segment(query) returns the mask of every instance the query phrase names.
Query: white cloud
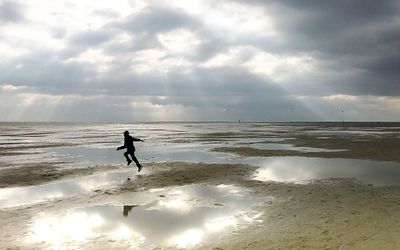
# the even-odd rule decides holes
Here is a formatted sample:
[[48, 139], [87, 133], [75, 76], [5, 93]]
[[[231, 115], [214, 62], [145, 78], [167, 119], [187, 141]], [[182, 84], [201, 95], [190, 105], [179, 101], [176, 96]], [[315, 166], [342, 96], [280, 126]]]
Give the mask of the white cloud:
[[171, 121], [192, 120], [196, 118], [191, 111], [190, 108], [187, 108], [182, 105], [171, 104], [165, 105], [153, 104], [148, 101], [143, 101], [139, 102], [135, 101], [131, 103], [132, 107], [131, 114], [135, 119], [140, 120], [163, 121]]
[[323, 96], [322, 98], [329, 101], [355, 101], [360, 98], [357, 97], [359, 96], [347, 95], [330, 95], [328, 96]]
[[20, 90], [25, 88], [25, 86], [16, 86], [12, 84], [3, 84], [5, 85], [0, 85], [0, 89], [3, 91], [8, 92], [12, 92]]
[[83, 64], [87, 64], [91, 65], [96, 69], [97, 73], [102, 74], [109, 72], [109, 71], [112, 66], [112, 62], [113, 64], [114, 57], [110, 55], [107, 55], [103, 50], [99, 49], [89, 49], [78, 55], [78, 56], [66, 59], [63, 63], [68, 64], [73, 64], [78, 63]]
[[255, 73], [263, 74], [274, 80], [274, 81], [279, 82], [289, 79], [294, 79], [296, 75], [307, 74], [313, 72], [315, 67], [315, 60], [311, 56], [305, 55], [292, 55], [288, 56], [284, 55], [276, 55], [268, 53], [262, 52], [258, 52], [252, 59], [244, 63], [242, 65]]
[[144, 50], [133, 53], [131, 59], [131, 67], [132, 72], [135, 72], [141, 74], [151, 72], [160, 73], [160, 72], [164, 73], [168, 73], [168, 71], [176, 67], [189, 66], [191, 63], [182, 57], [178, 56], [168, 56], [168, 53], [166, 51], [157, 49], [152, 49], [148, 50]]
[[234, 39], [238, 36], [246, 36], [249, 34], [263, 36], [277, 36], [278, 32], [271, 16], [269, 16], [265, 9], [250, 5], [232, 1], [219, 1], [201, 0], [203, 1], [196, 0], [192, 1], [180, 0], [174, 0], [168, 2], [178, 6], [191, 14], [204, 20], [205, 25], [213, 32], [217, 33], [220, 36], [229, 39]]
[[308, 55], [280, 55], [272, 54], [250, 46], [237, 46], [230, 48], [224, 52], [218, 54], [201, 65], [207, 68], [230, 66], [239, 66], [256, 74], [262, 74], [275, 81], [280, 82], [294, 79], [297, 75], [312, 73], [315, 69], [317, 64], [315, 59]]
[[158, 34], [158, 39], [163, 46], [163, 47], [167, 49], [168, 52], [177, 53], [189, 53], [197, 48], [203, 41], [197, 35], [192, 32], [188, 30], [182, 29], [178, 29], [180, 30], [169, 31], [171, 32], [162, 33]]
[[11, 58], [13, 58], [25, 55], [29, 53], [29, 49], [22, 47], [18, 47], [14, 45], [0, 42], [0, 53], [3, 59], [3, 60]]

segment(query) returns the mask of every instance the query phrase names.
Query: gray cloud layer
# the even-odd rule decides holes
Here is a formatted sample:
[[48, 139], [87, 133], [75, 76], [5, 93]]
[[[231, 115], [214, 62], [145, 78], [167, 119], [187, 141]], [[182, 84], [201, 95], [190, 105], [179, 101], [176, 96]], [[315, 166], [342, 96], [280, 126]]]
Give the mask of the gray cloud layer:
[[[132, 107], [127, 104], [143, 97], [154, 109], [167, 107], [181, 107], [184, 111], [180, 119], [229, 120], [308, 120], [331, 119], [320, 115], [327, 111], [340, 110], [345, 106], [357, 113], [357, 119], [371, 120], [363, 104], [365, 95], [397, 98], [400, 94], [400, 21], [399, 14], [400, 0], [375, 1], [371, 0], [307, 1], [284, 0], [280, 1], [253, 1], [237, 1], [241, 6], [256, 7], [272, 20], [277, 36], [272, 36], [262, 32], [240, 31], [240, 27], [230, 33], [222, 32], [211, 25], [207, 17], [191, 14], [178, 6], [150, 5], [139, 12], [121, 17], [116, 13], [105, 10], [93, 10], [94, 14], [110, 18], [101, 27], [90, 27], [76, 31], [67, 31], [60, 25], [51, 28], [53, 36], [67, 44], [62, 49], [46, 47], [27, 48], [30, 52], [0, 62], [0, 85], [25, 86], [28, 92], [59, 96], [65, 95], [96, 96], [102, 97], [83, 101], [78, 98], [71, 103], [58, 105], [69, 112], [57, 113], [56, 120], [124, 120]], [[248, 62], [256, 58], [262, 53], [285, 63], [293, 58], [310, 57], [316, 62], [313, 70], [297, 74], [291, 68], [287, 69], [279, 65], [274, 70], [281, 73], [285, 80], [276, 81], [276, 75], [260, 74], [253, 70], [252, 66], [244, 66]], [[160, 35], [181, 30], [189, 31], [202, 42], [185, 50], [167, 48], [160, 39]], [[10, 23], [24, 20], [23, 6], [7, 1], [0, 4], [0, 23]], [[235, 53], [235, 59], [229, 58], [227, 65], [206, 67], [207, 62], [219, 55], [229, 55]], [[109, 57], [99, 57], [94, 62], [77, 59], [81, 54], [99, 49]], [[348, 96], [352, 96], [353, 104], [333, 99], [317, 99], [326, 96]], [[157, 119], [146, 115], [146, 111], [136, 111], [144, 115], [127, 119]], [[230, 6], [230, 2], [213, 4], [214, 9]], [[331, 120], [343, 119], [342, 114], [332, 114]], [[268, 69], [273, 59], [263, 60]], [[161, 53], [151, 62], [152, 53]], [[103, 113], [90, 116], [95, 113], [96, 106]], [[179, 119], [167, 114], [163, 119]], [[377, 119], [386, 119], [390, 111]], [[145, 63], [151, 70], [142, 70]], [[244, 19], [252, 19], [250, 12]], [[229, 52], [237, 47], [239, 52]], [[296, 67], [304, 66], [302, 60]], [[9, 96], [14, 94], [8, 92], [2, 95]], [[6, 116], [5, 108], [0, 111]], [[388, 110], [395, 109], [392, 105]]]
[[[362, 0], [346, 1], [277, 1], [276, 12], [280, 13], [277, 18], [279, 25], [286, 33], [287, 49], [306, 51], [318, 55], [323, 60], [327, 60], [341, 68], [360, 72], [345, 82], [337, 82], [334, 91], [351, 94], [390, 95], [400, 95], [400, 88], [398, 80], [400, 77], [400, 23], [399, 14], [400, 2], [395, 0], [375, 1], [371, 0], [367, 1]], [[334, 85], [328, 78], [326, 81]], [[260, 6], [266, 2], [259, 2]]]
[[3, 1], [5, 2], [0, 2], [0, 24], [3, 22], [7, 23], [10, 22], [16, 22], [21, 21], [24, 19], [23, 14], [23, 9], [20, 5], [15, 3], [11, 1]]

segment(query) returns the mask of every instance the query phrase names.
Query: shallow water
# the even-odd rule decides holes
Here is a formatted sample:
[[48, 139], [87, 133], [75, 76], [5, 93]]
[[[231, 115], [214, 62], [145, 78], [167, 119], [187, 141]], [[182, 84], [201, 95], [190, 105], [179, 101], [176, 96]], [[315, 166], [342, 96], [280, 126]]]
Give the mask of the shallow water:
[[283, 143], [287, 138], [288, 132], [295, 133], [307, 133], [326, 138], [340, 134], [347, 137], [349, 133], [361, 139], [375, 138], [392, 132], [394, 136], [400, 136], [399, 131], [395, 132], [393, 126], [385, 127], [378, 126], [374, 127], [340, 127], [336, 124], [331, 124], [331, 128], [326, 124], [256, 123], [159, 123], [137, 124], [102, 124], [48, 123], [0, 123], [0, 149], [9, 152], [30, 153], [30, 155], [0, 156], [0, 165], [21, 165], [29, 163], [58, 163], [66, 161], [71, 167], [75, 162], [76, 166], [101, 164], [124, 164], [124, 159], [121, 152], [113, 152], [116, 147], [120, 146], [123, 142], [122, 131], [129, 129], [134, 136], [146, 140], [145, 143], [136, 143], [138, 158], [147, 161], [171, 161], [178, 160], [198, 162], [208, 162], [207, 158], [220, 158], [221, 154], [215, 157], [207, 153], [209, 149], [220, 146], [233, 147], [245, 145], [251, 147], [262, 149], [281, 150], [292, 150], [304, 152], [331, 152], [331, 150], [315, 147], [297, 147]]
[[[216, 153], [209, 152], [208, 150], [216, 146], [213, 144], [190, 143], [180, 144], [171, 143], [167, 144], [147, 143], [136, 144], [137, 149], [135, 154], [139, 161], [144, 163], [151, 162], [181, 161], [190, 162], [223, 162], [228, 158], [232, 158], [230, 154]], [[99, 147], [75, 146], [73, 147], [60, 147], [47, 149], [47, 153], [56, 155], [59, 160], [63, 162], [62, 167], [71, 166], [75, 167], [78, 166], [103, 165], [112, 164], [127, 164], [123, 153], [127, 150], [116, 151], [117, 146]]]
[[258, 169], [253, 179], [265, 181], [291, 182], [303, 184], [314, 180], [332, 178], [353, 178], [366, 184], [371, 184], [378, 186], [400, 185], [400, 163], [365, 160], [345, 159], [308, 158], [304, 157], [275, 157], [269, 158], [259, 159], [258, 165], [264, 165]]
[[[136, 154], [139, 160], [145, 163], [152, 162], [192, 162], [215, 163], [238, 164], [246, 164], [261, 168], [259, 172], [263, 173], [261, 179], [271, 181], [276, 181], [305, 183], [312, 180], [330, 178], [353, 178], [365, 183], [379, 186], [392, 185], [400, 185], [400, 163], [367, 160], [345, 159], [331, 158], [333, 159], [302, 157], [241, 157], [231, 154], [210, 152], [209, 149], [219, 145], [213, 144], [189, 143], [191, 144], [168, 144], [162, 145], [152, 144], [141, 147], [138, 147]], [[123, 155], [123, 151], [116, 152], [114, 148], [96, 148], [66, 147], [64, 148], [55, 148], [55, 152], [70, 155], [62, 161], [72, 160], [70, 164], [74, 166], [78, 164], [87, 165], [107, 163], [110, 164], [120, 164], [125, 161]], [[293, 146], [286, 144], [272, 144], [271, 149], [279, 150], [277, 149], [293, 150]], [[315, 148], [299, 147], [297, 150], [307, 152], [320, 152], [329, 150]]]
[[[53, 164], [60, 167], [69, 168], [85, 167], [97, 165], [126, 165], [123, 152], [114, 150], [123, 143], [122, 132], [127, 129], [131, 131], [134, 136], [145, 139], [145, 143], [135, 142], [137, 159], [143, 163], [176, 161], [214, 163], [241, 164], [247, 164], [260, 167], [259, 174], [256, 178], [273, 181], [291, 181], [303, 183], [313, 179], [337, 177], [350, 178], [355, 178], [365, 183], [370, 183], [376, 185], [400, 185], [400, 164], [386, 162], [336, 159], [305, 158], [297, 157], [274, 158], [266, 157], [242, 157], [232, 154], [213, 152], [209, 150], [216, 147], [250, 147], [274, 150], [294, 150], [304, 152], [324, 152], [341, 151], [314, 147], [297, 147], [284, 143], [291, 135], [287, 132], [316, 134], [318, 138], [330, 139], [334, 140], [338, 134], [355, 136], [354, 140], [366, 140], [391, 133], [395, 136], [399, 136], [398, 127], [389, 124], [388, 126], [362, 124], [358, 126], [346, 127], [336, 124], [305, 124], [239, 123], [160, 123], [138, 124], [74, 124], [52, 123], [0, 123], [0, 150], [24, 153], [23, 155], [0, 155], [0, 167], [26, 166], [28, 164]], [[32, 194], [29, 186], [25, 190], [22, 186], [19, 192]], [[38, 187], [36, 193], [44, 193]], [[52, 190], [52, 186], [42, 188]], [[20, 149], [21, 145], [29, 148]], [[6, 193], [3, 188], [0, 193]], [[74, 195], [82, 191], [69, 194]], [[60, 144], [55, 147], [51, 144]]]
[[[230, 160], [229, 163], [239, 163], [252, 165], [258, 168], [252, 179], [264, 181], [289, 182], [301, 184], [309, 183], [315, 180], [333, 178], [353, 178], [365, 184], [371, 184], [378, 186], [400, 185], [400, 164], [392, 162], [386, 162], [366, 160], [342, 159], [311, 158], [301, 157], [271, 157], [269, 158], [257, 157], [242, 159]], [[43, 185], [8, 188], [4, 188], [0, 189], [0, 208], [31, 205], [55, 199], [65, 198], [87, 193], [97, 189], [106, 187], [110, 187], [124, 183], [128, 178], [133, 179], [137, 174], [136, 169], [132, 167], [132, 170], [116, 171], [111, 171], [77, 178], [51, 182]], [[148, 169], [144, 168], [141, 174], [146, 174]]]
[[291, 151], [310, 152], [335, 152], [344, 151], [346, 150], [334, 149], [330, 149], [311, 147], [297, 147], [290, 144], [278, 143], [261, 143], [256, 143], [246, 144], [242, 144], [243, 146], [253, 148], [265, 150], [287, 150]]
[[124, 171], [105, 172], [103, 173], [90, 175], [77, 178], [51, 182], [43, 185], [6, 188], [0, 189], [0, 208], [17, 207], [15, 206], [31, 205], [56, 199], [66, 198], [82, 194], [104, 187], [120, 184], [127, 180], [127, 178], [134, 178], [136, 171], [130, 170], [126, 170]]
[[150, 249], [168, 246], [183, 248], [199, 247], [204, 242], [216, 239], [232, 231], [249, 223], [254, 223], [260, 215], [250, 209], [260, 202], [272, 201], [272, 197], [262, 198], [257, 198], [248, 194], [247, 190], [229, 185], [210, 186], [200, 185], [189, 185], [178, 187], [150, 190], [144, 200], [137, 196], [131, 203], [123, 204], [102, 204], [73, 208], [61, 213], [48, 213], [35, 217], [31, 228], [30, 241], [39, 242], [45, 242], [55, 248], [61, 248], [73, 245], [79, 247], [91, 239], [100, 237], [125, 243], [131, 247], [143, 249]]

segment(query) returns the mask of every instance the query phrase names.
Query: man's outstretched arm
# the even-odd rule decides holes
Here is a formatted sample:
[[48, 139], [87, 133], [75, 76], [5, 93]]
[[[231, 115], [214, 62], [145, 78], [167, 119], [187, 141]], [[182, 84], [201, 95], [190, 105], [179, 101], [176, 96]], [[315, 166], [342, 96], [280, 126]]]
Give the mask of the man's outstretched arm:
[[144, 140], [140, 140], [142, 139], [132, 137], [133, 139], [133, 141], [139, 141], [144, 142]]

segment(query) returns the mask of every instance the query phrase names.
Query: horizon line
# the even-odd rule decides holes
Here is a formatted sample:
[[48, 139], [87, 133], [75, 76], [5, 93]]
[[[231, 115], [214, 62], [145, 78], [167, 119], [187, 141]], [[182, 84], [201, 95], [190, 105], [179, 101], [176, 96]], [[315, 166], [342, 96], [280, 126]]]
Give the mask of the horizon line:
[[117, 121], [113, 122], [109, 121], [0, 121], [0, 123], [65, 123], [78, 124], [82, 123], [87, 124], [91, 123], [116, 124], [130, 124], [153, 123], [400, 123], [400, 121], [361, 121], [340, 120], [324, 121], [311, 121], [313, 120], [307, 121], [245, 121], [241, 120], [233, 121], [199, 121], [193, 120], [194, 121], [185, 120], [177, 121], [170, 120], [172, 121], [159, 120], [161, 121]]

